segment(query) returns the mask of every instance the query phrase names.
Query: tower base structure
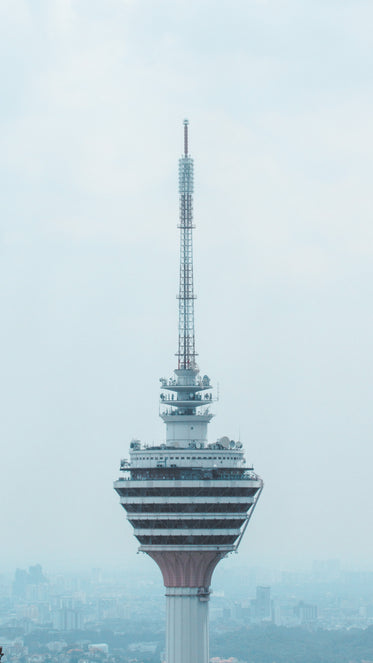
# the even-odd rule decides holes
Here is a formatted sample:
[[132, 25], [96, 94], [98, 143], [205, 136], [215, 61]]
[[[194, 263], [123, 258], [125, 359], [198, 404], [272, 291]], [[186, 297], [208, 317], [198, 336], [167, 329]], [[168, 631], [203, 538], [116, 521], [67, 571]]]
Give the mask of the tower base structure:
[[209, 663], [209, 647], [208, 604], [210, 596], [210, 585], [212, 574], [218, 562], [226, 555], [226, 551], [214, 550], [191, 550], [146, 551], [146, 545], [139, 548], [149, 554], [156, 562], [161, 570], [166, 588], [166, 663]]

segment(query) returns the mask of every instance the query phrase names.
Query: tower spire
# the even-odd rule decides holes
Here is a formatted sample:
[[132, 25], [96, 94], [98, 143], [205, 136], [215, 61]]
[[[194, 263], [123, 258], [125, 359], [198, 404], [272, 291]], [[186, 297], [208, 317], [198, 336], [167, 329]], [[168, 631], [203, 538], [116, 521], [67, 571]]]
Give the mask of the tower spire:
[[246, 467], [242, 443], [225, 436], [214, 442], [208, 442], [208, 425], [211, 420], [210, 406], [213, 400], [211, 381], [207, 375], [201, 377], [195, 361], [194, 310], [192, 232], [193, 161], [189, 154], [188, 137], [188, 121], [184, 120], [184, 150], [179, 161], [180, 227], [180, 257], [178, 366], [172, 378], [161, 378], [160, 415], [166, 425], [166, 443], [143, 444], [138, 440], [132, 440], [130, 447], [130, 462], [126, 459], [121, 460], [121, 471], [125, 474], [113, 484], [140, 544], [140, 551], [148, 554], [158, 565], [162, 573], [166, 590], [167, 619], [165, 663], [209, 663], [208, 622], [208, 606], [211, 578], [216, 565], [230, 552], [237, 550], [262, 490], [263, 482], [251, 467]]
[[179, 162], [179, 185], [180, 207], [180, 256], [179, 291], [178, 297], [179, 301], [179, 317], [178, 360], [178, 369], [196, 369], [196, 364], [194, 317], [194, 298], [195, 300], [193, 281], [193, 243], [192, 239], [193, 219], [193, 160], [188, 153], [188, 128], [189, 124], [188, 120], [184, 120], [184, 153]]

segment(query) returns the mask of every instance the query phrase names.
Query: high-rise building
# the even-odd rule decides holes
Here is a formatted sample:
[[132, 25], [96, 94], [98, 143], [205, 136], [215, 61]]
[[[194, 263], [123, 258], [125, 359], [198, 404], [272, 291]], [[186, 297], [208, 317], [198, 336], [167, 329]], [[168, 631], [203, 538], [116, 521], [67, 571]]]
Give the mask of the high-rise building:
[[271, 619], [271, 588], [267, 586], [256, 586], [255, 614], [256, 618], [261, 621]]
[[193, 253], [192, 233], [193, 229], [193, 161], [189, 153], [188, 138], [188, 122], [184, 120], [184, 152], [179, 161], [180, 227], [180, 251], [178, 365], [172, 378], [161, 378], [161, 416], [166, 425], [166, 441], [155, 446], [135, 440], [130, 443], [130, 460], [121, 460], [122, 475], [114, 485], [140, 544], [139, 550], [146, 553], [156, 561], [163, 575], [167, 598], [166, 663], [208, 663], [208, 605], [212, 573], [220, 560], [237, 549], [264, 484], [252, 467], [247, 467], [241, 442], [225, 436], [214, 442], [208, 442], [207, 427], [213, 415], [209, 409], [214, 399], [209, 376], [200, 374], [196, 361], [194, 318]]
[[302, 601], [298, 601], [300, 602], [294, 608], [294, 614], [299, 620], [301, 624], [313, 622], [317, 620], [318, 616], [318, 609], [316, 605], [309, 604]]
[[49, 593], [49, 586], [48, 581], [43, 574], [41, 564], [37, 564], [33, 566], [30, 566], [28, 571], [21, 569], [16, 569], [15, 576], [12, 586], [12, 592], [14, 597], [21, 598], [26, 598], [30, 600], [42, 601], [48, 599]]
[[57, 609], [52, 612], [52, 621], [54, 629], [63, 631], [80, 630], [83, 624], [82, 614], [81, 610], [74, 609], [66, 607], [62, 607]]

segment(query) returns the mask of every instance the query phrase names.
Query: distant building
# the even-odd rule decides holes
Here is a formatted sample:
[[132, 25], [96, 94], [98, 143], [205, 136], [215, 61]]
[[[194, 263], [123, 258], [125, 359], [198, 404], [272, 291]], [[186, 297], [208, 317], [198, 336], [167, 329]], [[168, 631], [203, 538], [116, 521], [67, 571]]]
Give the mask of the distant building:
[[339, 578], [340, 574], [340, 561], [337, 559], [331, 559], [327, 560], [314, 560], [312, 569], [316, 580], [323, 581], [333, 581]]
[[231, 619], [231, 609], [226, 607], [225, 606], [222, 610], [222, 619], [225, 621], [227, 621]]
[[131, 643], [128, 647], [128, 649], [132, 652], [142, 653], [145, 654], [147, 653], [154, 654], [156, 651], [158, 644], [157, 642], [151, 642], [147, 641], [145, 642], [141, 642]]
[[49, 642], [48, 642], [46, 646], [49, 651], [53, 653], [57, 654], [61, 652], [68, 646], [66, 641], [61, 640], [57, 640]]
[[109, 648], [108, 644], [104, 643], [99, 643], [97, 644], [92, 644], [88, 645], [88, 651], [91, 653], [99, 652], [107, 655], [109, 652]]
[[92, 582], [96, 583], [97, 584], [101, 584], [102, 582], [102, 570], [99, 568], [93, 568], [91, 572], [91, 576]]
[[270, 620], [272, 616], [271, 607], [271, 588], [267, 586], [258, 586], [256, 589], [255, 612], [255, 616], [257, 620], [261, 621], [266, 620]]
[[252, 616], [252, 612], [250, 606], [246, 605], [242, 605], [241, 603], [236, 603], [234, 606], [233, 613], [234, 619], [248, 623], [251, 621]]
[[56, 630], [65, 631], [80, 630], [83, 625], [82, 615], [81, 611], [68, 608], [61, 608], [53, 611], [52, 616], [53, 628]]
[[43, 574], [41, 565], [38, 564], [34, 566], [30, 566], [28, 571], [21, 569], [16, 569], [15, 576], [12, 586], [12, 593], [14, 598], [27, 598], [27, 600], [41, 601], [45, 600], [48, 595], [48, 581]]
[[317, 620], [318, 614], [318, 610], [316, 605], [308, 604], [300, 601], [294, 609], [294, 614], [299, 620], [301, 624], [312, 622]]
[[281, 609], [280, 605], [276, 602], [272, 602], [272, 622], [277, 626], [282, 625], [282, 618]]

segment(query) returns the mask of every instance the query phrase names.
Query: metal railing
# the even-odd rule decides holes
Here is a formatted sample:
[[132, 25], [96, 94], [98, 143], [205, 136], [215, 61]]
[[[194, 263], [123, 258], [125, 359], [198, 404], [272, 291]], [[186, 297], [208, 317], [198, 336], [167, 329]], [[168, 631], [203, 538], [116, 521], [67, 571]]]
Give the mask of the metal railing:
[[121, 468], [122, 471], [129, 472], [129, 476], [120, 477], [120, 480], [145, 481], [153, 480], [158, 481], [168, 481], [172, 480], [181, 481], [186, 481], [195, 480], [200, 481], [211, 480], [226, 481], [257, 480], [258, 476], [254, 472], [249, 470], [243, 471], [225, 471], [217, 469], [195, 469], [191, 470], [183, 468], [154, 468], [150, 469], [132, 468], [126, 466]]

